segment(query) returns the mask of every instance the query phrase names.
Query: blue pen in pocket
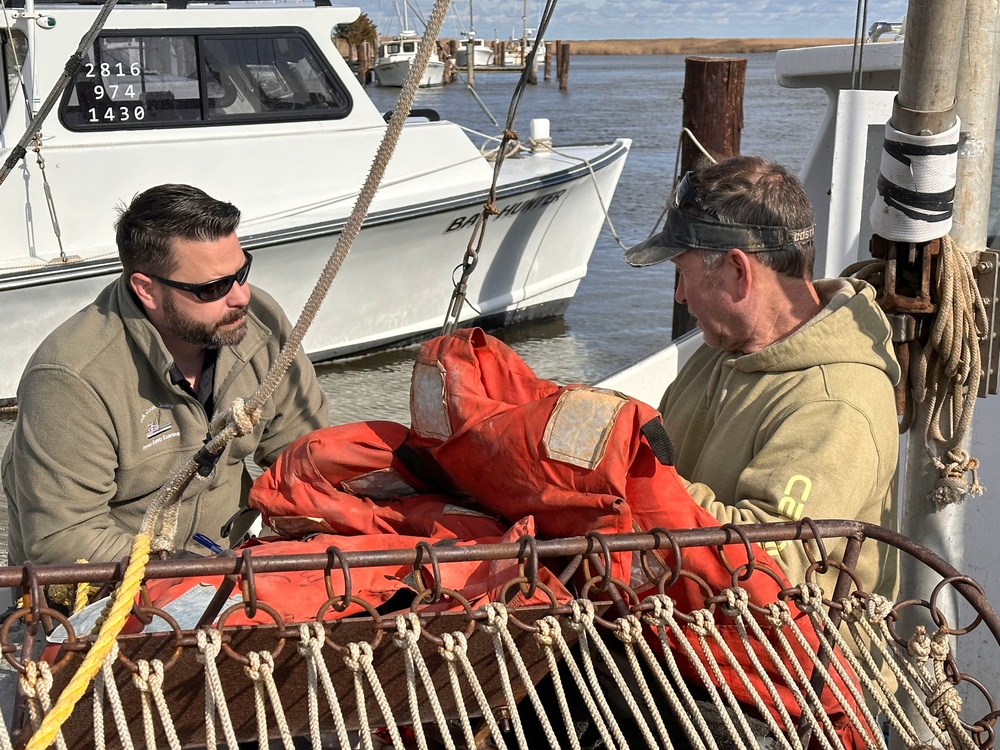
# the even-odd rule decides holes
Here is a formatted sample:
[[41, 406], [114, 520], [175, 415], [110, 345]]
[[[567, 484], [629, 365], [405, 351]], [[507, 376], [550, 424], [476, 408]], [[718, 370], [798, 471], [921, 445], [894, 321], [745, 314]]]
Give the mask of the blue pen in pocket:
[[216, 554], [221, 554], [224, 550], [210, 538], [200, 533], [195, 533], [192, 538], [196, 542], [205, 547], [213, 553]]

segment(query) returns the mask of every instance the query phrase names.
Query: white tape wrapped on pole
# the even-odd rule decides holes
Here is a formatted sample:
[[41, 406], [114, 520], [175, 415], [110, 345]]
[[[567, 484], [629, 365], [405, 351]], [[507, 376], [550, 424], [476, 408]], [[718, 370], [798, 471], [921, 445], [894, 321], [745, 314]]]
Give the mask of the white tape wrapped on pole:
[[[893, 187], [925, 195], [943, 194], [954, 190], [956, 184], [957, 154], [961, 122], [956, 118], [955, 125], [944, 132], [933, 135], [913, 135], [896, 130], [889, 122], [885, 128], [885, 142], [899, 144], [907, 152], [910, 146], [931, 147], [947, 153], [909, 154], [902, 160], [883, 147], [880, 168], [881, 177]], [[888, 240], [914, 243], [925, 242], [942, 237], [950, 231], [952, 224], [951, 200], [945, 210], [910, 204], [896, 195], [888, 200], [881, 184], [870, 210], [870, 222], [875, 233]]]

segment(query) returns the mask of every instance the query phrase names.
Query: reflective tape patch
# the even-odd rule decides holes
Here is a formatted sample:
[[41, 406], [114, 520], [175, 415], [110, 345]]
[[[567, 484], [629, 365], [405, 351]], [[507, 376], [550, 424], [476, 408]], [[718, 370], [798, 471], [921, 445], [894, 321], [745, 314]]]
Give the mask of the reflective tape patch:
[[582, 388], [563, 391], [547, 422], [542, 443], [549, 458], [589, 469], [595, 469], [604, 457], [608, 440], [618, 414], [628, 400], [620, 394], [606, 389]]
[[273, 516], [269, 519], [269, 524], [274, 531], [285, 537], [295, 539], [314, 533], [335, 533], [332, 527], [325, 519], [306, 516], [285, 516], [281, 517]]
[[388, 500], [399, 497], [417, 495], [416, 490], [408, 483], [392, 467], [371, 472], [341, 483], [342, 488], [347, 492], [374, 500]]
[[445, 440], [452, 436], [451, 423], [447, 407], [445, 387], [446, 371], [439, 361], [418, 358], [414, 366], [410, 395], [411, 429], [422, 437], [428, 437]]
[[495, 519], [495, 516], [485, 512], [462, 506], [455, 505], [450, 503], [445, 505], [443, 512], [446, 515], [459, 515]]

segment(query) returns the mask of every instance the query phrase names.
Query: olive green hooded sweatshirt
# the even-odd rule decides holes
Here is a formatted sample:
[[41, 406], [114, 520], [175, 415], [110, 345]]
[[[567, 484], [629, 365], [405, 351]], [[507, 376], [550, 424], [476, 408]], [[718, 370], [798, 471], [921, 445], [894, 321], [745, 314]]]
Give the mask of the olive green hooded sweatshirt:
[[[858, 280], [832, 279], [815, 283], [824, 309], [805, 325], [787, 337], [749, 355], [734, 355], [706, 345], [697, 350], [665, 393], [660, 409], [668, 432], [677, 449], [676, 469], [690, 484], [691, 495], [721, 522], [747, 523], [829, 518], [858, 520], [896, 529], [895, 480], [899, 440], [893, 388], [901, 373], [891, 348], [889, 323], [874, 301], [874, 289]], [[884, 547], [867, 541], [857, 567], [862, 586], [892, 598], [896, 590], [897, 564]], [[802, 582], [809, 562], [800, 542], [764, 545], [795, 585]], [[827, 545], [832, 558], [842, 559], [845, 542]], [[829, 595], [837, 573], [817, 579]]]
[[[40, 564], [116, 560], [127, 554], [150, 501], [162, 484], [201, 448], [209, 431], [209, 418], [199, 400], [171, 381], [172, 356], [121, 278], [104, 289], [93, 303], [66, 321], [41, 344], [29, 362], [18, 387], [19, 414], [13, 435], [0, 464], [9, 513], [9, 560], [12, 565], [30, 561]], [[265, 468], [297, 437], [328, 424], [326, 402], [310, 363], [301, 348], [283, 380], [263, 408], [253, 432], [230, 442], [210, 476], [192, 480], [181, 497], [176, 546], [205, 555], [209, 552], [190, 540], [195, 531], [228, 546], [219, 533], [222, 526], [243, 504], [251, 482], [243, 459], [250, 457]], [[237, 345], [220, 348], [216, 359], [213, 394], [216, 412], [229, 408], [235, 397], [249, 397], [261, 383], [292, 328], [277, 303], [263, 291], [253, 288], [244, 339]]]

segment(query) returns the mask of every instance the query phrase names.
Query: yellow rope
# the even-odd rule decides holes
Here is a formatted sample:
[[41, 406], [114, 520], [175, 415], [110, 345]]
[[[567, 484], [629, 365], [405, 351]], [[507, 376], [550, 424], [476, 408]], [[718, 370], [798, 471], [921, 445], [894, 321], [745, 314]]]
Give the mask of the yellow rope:
[[90, 682], [100, 669], [105, 657], [114, 644], [130, 613], [135, 596], [139, 589], [149, 557], [150, 541], [148, 535], [138, 534], [134, 540], [129, 564], [109, 615], [96, 640], [73, 677], [26, 746], [26, 750], [42, 750], [50, 745], [86, 690]]

